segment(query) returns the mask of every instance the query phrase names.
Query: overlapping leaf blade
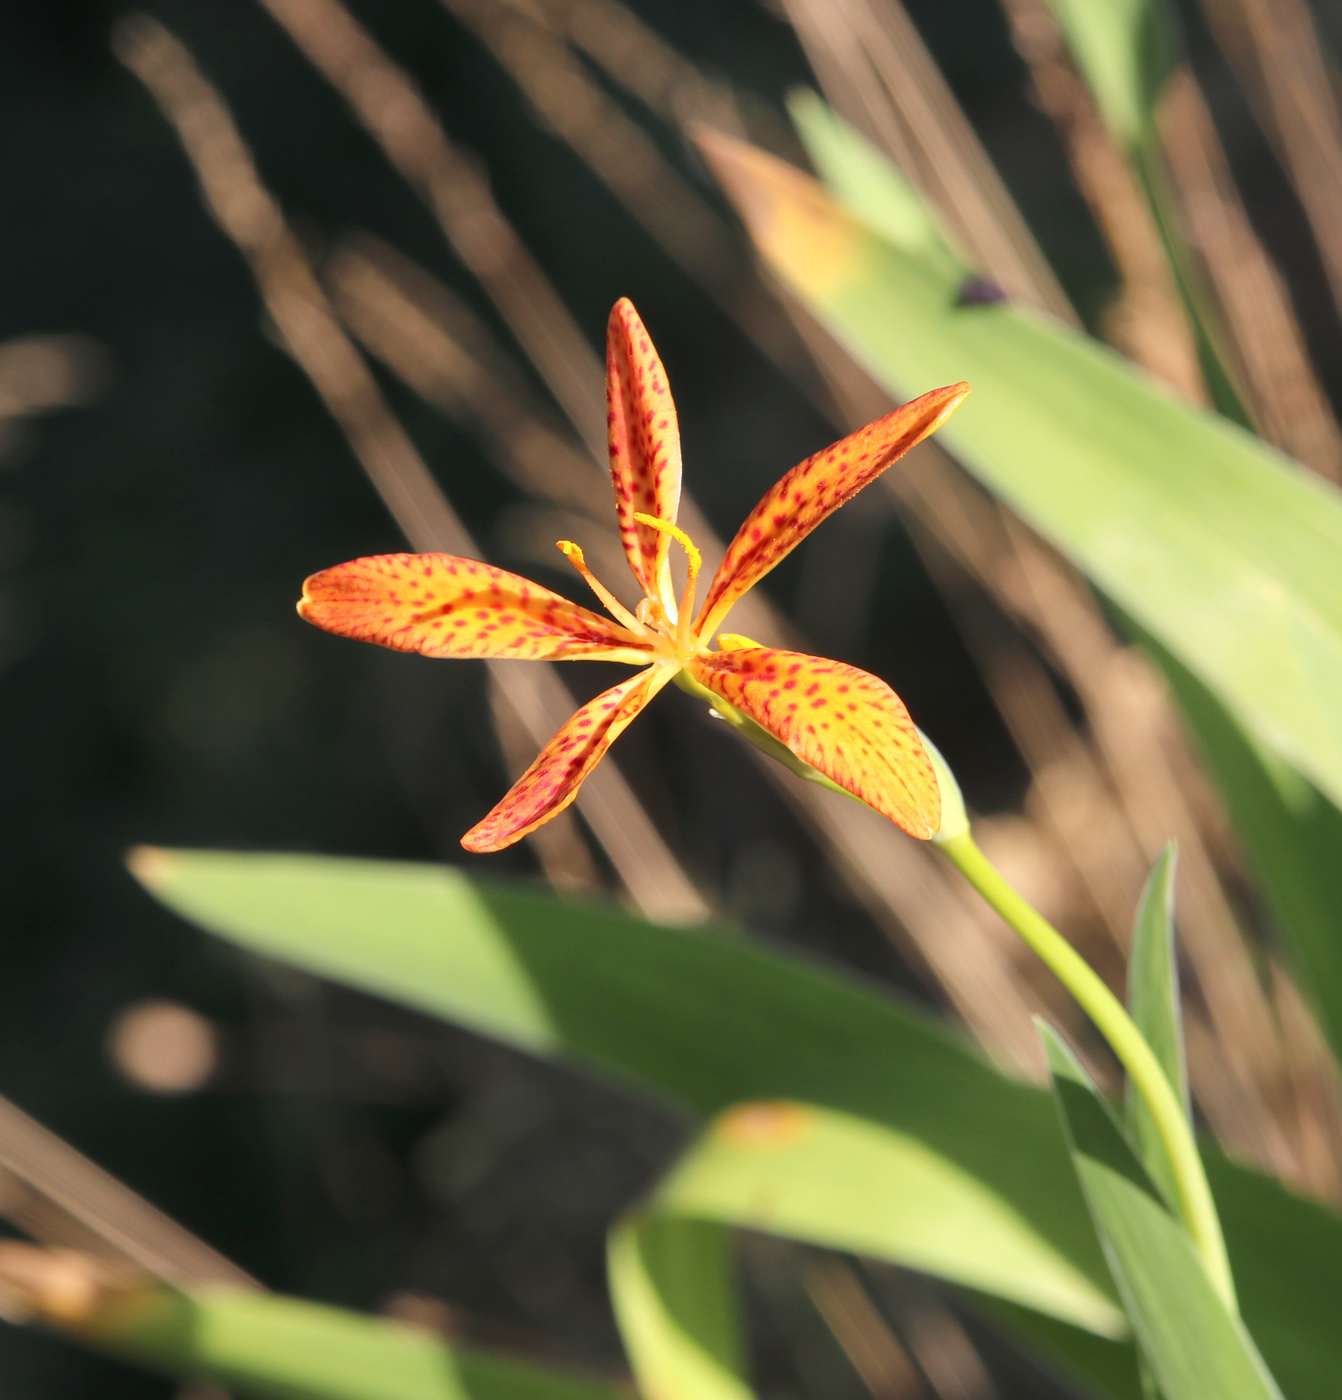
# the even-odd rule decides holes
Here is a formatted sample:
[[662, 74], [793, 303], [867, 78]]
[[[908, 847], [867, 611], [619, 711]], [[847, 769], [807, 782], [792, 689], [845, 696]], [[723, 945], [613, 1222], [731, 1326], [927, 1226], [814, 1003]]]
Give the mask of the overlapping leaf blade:
[[[1130, 1015], [1153, 1050], [1188, 1115], [1189, 1099], [1174, 933], [1174, 879], [1178, 860], [1173, 845], [1168, 845], [1156, 861], [1143, 892], [1136, 917], [1129, 954], [1128, 999]], [[1129, 1086], [1127, 1112], [1133, 1135], [1145, 1166], [1171, 1203], [1177, 1198], [1172, 1170], [1155, 1124], [1141, 1097]]]
[[[554, 1054], [630, 1081], [708, 1115], [742, 1101], [790, 1099], [869, 1119], [913, 1138], [989, 1188], [1088, 1279], [1102, 1286], [1105, 1272], [1048, 1095], [1007, 1079], [938, 1025], [856, 981], [716, 933], [652, 926], [613, 908], [476, 884], [457, 872], [384, 863], [175, 851], [139, 860], [137, 868], [155, 893], [188, 917], [248, 947], [388, 995], [539, 1053]], [[1332, 1400], [1342, 1355], [1335, 1324], [1335, 1300], [1342, 1295], [1342, 1221], [1212, 1154], [1208, 1164], [1249, 1326], [1292, 1400]]]
[[1281, 1394], [1251, 1339], [1216, 1293], [1182, 1224], [1172, 1214], [1078, 1062], [1054, 1031], [1041, 1027], [1059, 1109], [1083, 1189], [1128, 1313], [1164, 1400], [1281, 1400]]

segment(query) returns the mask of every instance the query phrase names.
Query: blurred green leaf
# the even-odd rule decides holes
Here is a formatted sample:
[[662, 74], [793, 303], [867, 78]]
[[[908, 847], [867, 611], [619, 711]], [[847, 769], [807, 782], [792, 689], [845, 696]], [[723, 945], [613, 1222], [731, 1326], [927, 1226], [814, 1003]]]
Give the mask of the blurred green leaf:
[[749, 226], [766, 261], [877, 377], [899, 393], [966, 379], [974, 390], [938, 438], [1208, 686], [1257, 736], [1342, 802], [1342, 499], [1336, 490], [1221, 418], [1173, 400], [1128, 363], [1079, 333], [1010, 303], [960, 305], [961, 284], [853, 218], [808, 177], [755, 149], [712, 135], [703, 147]]
[[709, 1221], [636, 1211], [626, 1216], [613, 1230], [608, 1247], [608, 1276], [617, 1320], [642, 1393], [658, 1400], [751, 1400], [752, 1392], [744, 1377], [745, 1357], [726, 1230]]
[[655, 1194], [656, 1208], [756, 1229], [815, 1244], [892, 1261], [1022, 1304], [1113, 1338], [1127, 1334], [1126, 1321], [1110, 1299], [1045, 1242], [993, 1189], [911, 1136], [863, 1119], [795, 1103], [771, 1102], [740, 1105], [719, 1118], [678, 1164]]
[[1173, 13], [1163, 0], [1047, 0], [1058, 24], [1112, 135], [1129, 150], [1144, 144], [1152, 132], [1158, 100], [1177, 60], [1178, 42]]
[[619, 1392], [598, 1380], [522, 1362], [444, 1340], [425, 1331], [385, 1320], [260, 1292], [216, 1288], [188, 1295], [161, 1288], [114, 1302], [76, 1330], [78, 1337], [133, 1361], [185, 1379], [213, 1381], [241, 1394], [275, 1400], [614, 1400]]
[[1164, 1400], [1280, 1400], [1281, 1394], [1244, 1328], [1219, 1299], [1183, 1227], [1169, 1212], [1110, 1112], [1070, 1050], [1050, 1028], [1041, 1024], [1041, 1034], [1053, 1078], [1054, 1091], [1080, 1180], [1121, 1296]]
[[[893, 1127], [983, 1186], [1040, 1241], [1041, 1257], [1066, 1261], [1055, 1296], [1079, 1287], [1069, 1318], [1095, 1317], [1105, 1270], [1046, 1097], [999, 1074], [978, 1054], [928, 1018], [855, 981], [716, 932], [656, 927], [609, 904], [565, 900], [470, 879], [451, 868], [305, 857], [155, 850], [137, 855], [135, 871], [159, 898], [203, 926], [259, 951], [387, 995], [530, 1051], [570, 1058], [629, 1079], [709, 1116], [742, 1100], [788, 1099], [818, 1104]], [[959, 1247], [977, 1255], [976, 1241], [964, 1239]]]
[[[249, 948], [384, 994], [511, 1043], [617, 1077], [708, 1116], [747, 1100], [790, 1100], [825, 1107], [895, 1129], [979, 1181], [1095, 1286], [1107, 1288], [1107, 1274], [1048, 1094], [1008, 1079], [935, 1022], [860, 981], [713, 931], [653, 926], [616, 908], [476, 882], [450, 869], [310, 857], [162, 851], [139, 853], [135, 870], [154, 893], [188, 918]], [[1342, 1220], [1212, 1153], [1208, 1166], [1249, 1324], [1293, 1400], [1333, 1400], [1342, 1357], [1335, 1316], [1342, 1289]]]
[[[1136, 916], [1129, 953], [1128, 982], [1128, 1006], [1134, 1021], [1154, 1052], [1183, 1105], [1186, 1117], [1190, 1110], [1174, 932], [1174, 879], [1178, 860], [1172, 843], [1163, 850], [1149, 875]], [[1129, 1085], [1127, 1111], [1134, 1138], [1148, 1171], [1160, 1186], [1168, 1203], [1177, 1199], [1174, 1177], [1155, 1123], [1140, 1096]]]

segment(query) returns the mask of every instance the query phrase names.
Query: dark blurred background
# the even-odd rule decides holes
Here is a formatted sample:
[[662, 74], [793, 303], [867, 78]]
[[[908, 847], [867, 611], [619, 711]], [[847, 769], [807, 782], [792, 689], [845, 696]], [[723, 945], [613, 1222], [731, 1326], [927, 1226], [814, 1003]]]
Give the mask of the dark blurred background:
[[[403, 548], [403, 540], [304, 375], [273, 339], [246, 263], [208, 216], [174, 131], [108, 46], [123, 6], [86, 0], [7, 0], [0, 21], [0, 341], [57, 335], [16, 365], [48, 386], [0, 426], [0, 1091], [273, 1287], [364, 1309], [382, 1309], [604, 1367], [621, 1360], [603, 1284], [603, 1229], [667, 1161], [686, 1130], [674, 1114], [383, 1005], [243, 957], [156, 907], [123, 869], [134, 843], [301, 851], [460, 863], [493, 876], [539, 878], [529, 849], [473, 861], [457, 840], [507, 786], [479, 665], [432, 663], [342, 641], [301, 624], [293, 606], [305, 575], [349, 557]], [[831, 440], [834, 429], [648, 237], [573, 153], [539, 126], [492, 56], [434, 0], [351, 7], [416, 79], [454, 137], [486, 162], [496, 195], [596, 347], [614, 299], [631, 296], [660, 348], [679, 404], [688, 486], [725, 534], [787, 466]], [[674, 689], [617, 747], [621, 765], [710, 906], [749, 927], [923, 996], [917, 979], [730, 737]], [[385, 238], [458, 292], [507, 342], [507, 333], [423, 206], [261, 7], [186, 0], [152, 6], [226, 97], [264, 177], [313, 251], [354, 229]], [[829, 650], [888, 679], [946, 750], [979, 810], [1007, 812], [1021, 800], [1026, 770], [890, 504], [874, 496], [832, 522], [767, 582], [770, 594]], [[920, 0], [909, 8], [1084, 318], [1096, 322], [1116, 280], [1050, 125], [1027, 99], [1024, 70], [993, 0]], [[635, 0], [634, 11], [691, 59], [780, 107], [789, 88], [813, 81], [793, 31], [766, 4], [745, 0]], [[429, 465], [490, 558], [581, 597], [576, 579], [519, 549], [522, 491], [492, 467], [473, 438], [387, 377], [383, 385]], [[760, 1315], [763, 1386], [769, 1394], [864, 1394], [794, 1286], [787, 1247], [746, 1244]], [[174, 1387], [25, 1330], [0, 1329], [0, 1390], [16, 1400], [166, 1396]], [[1306, 309], [1322, 279], [1295, 204], [1261, 137], [1227, 97], [1223, 133], [1260, 229]], [[1330, 390], [1342, 387], [1333, 321], [1306, 319]], [[1189, 33], [1214, 106], [1226, 84], [1193, 16]], [[718, 199], [692, 155], [655, 137], [710, 201]], [[816, 581], [838, 571], [840, 613], [816, 615]], [[605, 670], [567, 672], [584, 697], [610, 681]], [[984, 1341], [1005, 1395], [1015, 1364]]]

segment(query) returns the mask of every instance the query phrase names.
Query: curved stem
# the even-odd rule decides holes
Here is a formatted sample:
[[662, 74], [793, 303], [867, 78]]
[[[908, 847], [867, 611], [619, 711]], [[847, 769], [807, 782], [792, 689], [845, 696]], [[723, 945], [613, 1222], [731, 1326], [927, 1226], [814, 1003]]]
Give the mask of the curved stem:
[[1188, 1117], [1158, 1060], [1123, 1006], [1078, 952], [1006, 882], [983, 854], [967, 830], [938, 843], [974, 887], [1064, 984], [1109, 1043], [1153, 1118], [1175, 1179], [1179, 1210], [1214, 1287], [1233, 1312], [1237, 1309], [1234, 1287], [1219, 1220]]

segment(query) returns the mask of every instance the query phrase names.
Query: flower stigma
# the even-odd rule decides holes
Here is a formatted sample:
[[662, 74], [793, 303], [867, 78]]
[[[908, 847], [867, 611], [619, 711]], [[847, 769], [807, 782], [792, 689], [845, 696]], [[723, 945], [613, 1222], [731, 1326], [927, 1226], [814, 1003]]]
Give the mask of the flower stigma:
[[693, 608], [698, 577], [702, 564], [702, 556], [685, 531], [676, 525], [659, 517], [636, 511], [633, 518], [639, 523], [671, 537], [685, 550], [688, 566], [686, 586], [678, 609], [678, 619], [674, 639], [679, 661], [683, 664], [694, 649]]

